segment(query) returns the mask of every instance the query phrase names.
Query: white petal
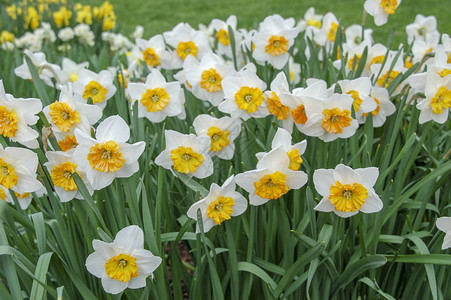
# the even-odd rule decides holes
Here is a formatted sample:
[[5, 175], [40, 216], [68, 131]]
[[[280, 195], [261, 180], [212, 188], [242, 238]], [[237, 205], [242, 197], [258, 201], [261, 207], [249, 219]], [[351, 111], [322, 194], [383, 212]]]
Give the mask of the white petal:
[[125, 290], [128, 286], [128, 282], [122, 282], [118, 280], [114, 279], [111, 279], [105, 272], [102, 277], [102, 285], [104, 289], [107, 293], [113, 294], [117, 294]]
[[125, 253], [131, 253], [136, 249], [140, 249], [144, 247], [144, 234], [141, 228], [135, 225], [131, 225], [124, 228], [117, 233], [114, 241], [114, 245], [123, 247]]
[[451, 217], [441, 217], [437, 219], [436, 224], [437, 228], [442, 231], [447, 232], [447, 231], [451, 231]]
[[321, 195], [325, 197], [329, 196], [330, 194], [330, 187], [335, 184], [334, 171], [333, 169], [319, 169], [314, 171], [313, 177], [313, 181], [315, 186], [316, 191]]
[[149, 274], [153, 273], [158, 267], [161, 264], [162, 260], [160, 257], [155, 256], [149, 251], [145, 249], [136, 249], [132, 254], [132, 256], [137, 258], [136, 262], [138, 266], [138, 268], [142, 270], [143, 272], [141, 273]]
[[331, 204], [328, 198], [326, 197], [325, 197], [315, 206], [314, 210], [325, 212], [330, 212], [335, 210], [335, 206]]
[[99, 278], [101, 278], [105, 272], [105, 263], [108, 261], [101, 254], [96, 251], [87, 257], [85, 265], [88, 271], [93, 275]]
[[96, 132], [96, 137], [99, 142], [113, 141], [120, 142], [127, 142], [130, 136], [130, 130], [128, 124], [118, 115], [114, 115], [116, 116], [111, 116], [107, 118], [98, 125]]

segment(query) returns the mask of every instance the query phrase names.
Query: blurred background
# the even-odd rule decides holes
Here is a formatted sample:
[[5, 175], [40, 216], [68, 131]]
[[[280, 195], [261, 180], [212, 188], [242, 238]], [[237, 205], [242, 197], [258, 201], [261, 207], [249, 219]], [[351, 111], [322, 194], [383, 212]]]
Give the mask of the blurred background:
[[[262, 21], [266, 16], [273, 14], [279, 14], [284, 17], [294, 17], [297, 21], [303, 17], [307, 9], [313, 6], [317, 14], [334, 13], [344, 27], [354, 24], [361, 24], [364, 0], [256, 0], [152, 0], [148, 1], [138, 0], [110, 0], [117, 17], [117, 23], [125, 33], [132, 33], [136, 25], [144, 25], [144, 38], [149, 38], [154, 35], [171, 29], [180, 22], [187, 22], [194, 28], [198, 28], [199, 23], [208, 25], [212, 19], [217, 18], [224, 20], [231, 14], [236, 15], [238, 20], [238, 28], [257, 28], [258, 23]], [[437, 19], [438, 29], [441, 33], [451, 33], [451, 0], [403, 0], [395, 14], [389, 17], [388, 23], [380, 27], [375, 26], [372, 17], [368, 15], [365, 26], [373, 28], [373, 36], [376, 42], [385, 42], [391, 30], [395, 31], [394, 41], [397, 44], [406, 40], [405, 26], [413, 22], [417, 13], [426, 16], [434, 15]], [[99, 6], [104, 0], [82, 1], [82, 2]]]

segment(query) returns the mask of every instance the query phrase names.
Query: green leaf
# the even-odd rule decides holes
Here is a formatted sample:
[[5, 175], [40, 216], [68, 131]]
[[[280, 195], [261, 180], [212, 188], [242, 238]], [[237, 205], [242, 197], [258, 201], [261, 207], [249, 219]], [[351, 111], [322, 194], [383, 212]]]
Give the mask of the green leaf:
[[365, 284], [374, 290], [386, 299], [391, 300], [397, 300], [394, 297], [382, 291], [376, 283], [376, 282], [371, 281], [368, 277], [365, 277], [359, 280], [359, 282], [361, 282]]
[[339, 290], [343, 288], [347, 285], [353, 280], [365, 271], [383, 266], [388, 260], [383, 256], [369, 256], [363, 258], [348, 266], [332, 285], [331, 291], [331, 295], [334, 296]]
[[261, 279], [268, 285], [274, 290], [277, 286], [273, 279], [261, 268], [258, 266], [252, 263], [246, 262], [238, 262], [238, 271], [248, 272], [253, 274], [260, 278]]
[[46, 299], [48, 295], [44, 294], [46, 288], [40, 284], [41, 282], [45, 284], [47, 280], [48, 269], [53, 252], [48, 252], [40, 255], [36, 268], [35, 273], [35, 278], [36, 278], [33, 282], [31, 291], [30, 296], [30, 300], [37, 300]]

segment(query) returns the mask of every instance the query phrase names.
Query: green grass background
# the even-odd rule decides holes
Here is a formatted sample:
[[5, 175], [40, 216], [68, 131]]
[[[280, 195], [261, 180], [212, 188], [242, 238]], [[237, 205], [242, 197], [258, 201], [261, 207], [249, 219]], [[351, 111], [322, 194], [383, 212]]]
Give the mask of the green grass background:
[[[132, 33], [136, 25], [143, 25], [145, 29], [144, 37], [149, 38], [156, 34], [172, 29], [178, 22], [187, 22], [196, 28], [199, 23], [208, 24], [214, 18], [225, 19], [232, 14], [236, 15], [238, 19], [238, 26], [244, 28], [256, 27], [266, 16], [277, 13], [285, 17], [293, 17], [297, 20], [303, 18], [305, 11], [311, 6], [315, 7], [317, 13], [324, 14], [328, 12], [333, 12], [345, 27], [356, 23], [361, 24], [364, 0], [262, 0], [258, 1], [246, 0], [154, 0], [147, 1], [141, 0], [109, 0], [114, 6], [117, 17], [118, 23], [126, 33]], [[451, 23], [449, 19], [451, 15], [451, 0], [403, 0], [395, 14], [389, 17], [389, 22], [383, 26], [379, 27], [375, 26], [372, 17], [368, 16], [366, 25], [374, 29], [373, 36], [377, 42], [384, 42], [391, 30], [395, 29], [395, 42], [400, 43], [406, 40], [405, 26], [413, 22], [417, 14], [422, 14], [426, 16], [435, 15], [437, 19], [438, 29], [441, 33], [451, 33]], [[97, 0], [89, 3], [102, 3]]]

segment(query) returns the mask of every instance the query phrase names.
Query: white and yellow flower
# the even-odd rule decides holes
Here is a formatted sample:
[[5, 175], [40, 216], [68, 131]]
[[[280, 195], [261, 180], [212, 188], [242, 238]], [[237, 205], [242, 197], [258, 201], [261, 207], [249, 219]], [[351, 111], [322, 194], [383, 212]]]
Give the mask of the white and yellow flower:
[[264, 92], [267, 84], [256, 75], [255, 68], [251, 65], [238, 72], [235, 76], [228, 76], [223, 79], [222, 82], [225, 100], [219, 104], [218, 109], [223, 112], [229, 114], [234, 118], [246, 120], [252, 117], [257, 118], [261, 118], [266, 117], [269, 113], [265, 100]]
[[326, 46], [327, 50], [330, 50], [335, 41], [338, 29], [340, 25], [338, 20], [334, 14], [330, 12], [324, 16], [322, 21], [322, 25], [320, 29], [312, 28], [312, 33], [314, 41], [318, 44], [322, 46]]
[[61, 84], [66, 84], [70, 82], [74, 82], [78, 80], [78, 76], [81, 70], [83, 69], [87, 69], [89, 65], [89, 62], [83, 62], [79, 64], [75, 62], [68, 58], [64, 57], [62, 60], [62, 67], [58, 75]]
[[310, 136], [316, 136], [326, 142], [332, 141], [338, 138], [347, 138], [353, 135], [358, 127], [358, 122], [351, 115], [351, 108], [354, 100], [351, 95], [343, 94], [334, 94], [329, 98], [324, 100], [312, 97], [305, 104], [305, 108], [307, 120], [302, 129], [303, 133]]
[[[13, 205], [15, 204], [15, 202], [12, 194], [14, 194], [15, 198], [16, 198], [19, 205], [22, 210], [26, 210], [32, 202], [33, 196], [31, 192], [19, 193], [7, 189], [1, 185], [0, 186], [0, 200], [2, 200]], [[35, 196], [42, 197], [45, 193], [45, 188], [42, 186], [41, 188], [33, 192], [37, 195]]]
[[173, 69], [173, 55], [166, 49], [166, 45], [162, 35], [158, 34], [148, 40], [146, 40], [139, 38], [136, 39], [136, 43], [142, 53], [142, 57], [145, 63], [148, 67], [150, 69], [154, 68]]
[[315, 7], [311, 7], [306, 10], [306, 11], [303, 19], [299, 20], [297, 26], [301, 32], [305, 31], [307, 27], [313, 26], [311, 27], [321, 28], [323, 15], [317, 14], [315, 12]]
[[444, 250], [448, 248], [451, 248], [451, 217], [441, 217], [437, 219], [436, 224], [437, 228], [442, 231], [446, 233], [445, 234], [444, 240], [442, 246], [442, 250]]
[[139, 170], [138, 159], [145, 149], [145, 142], [138, 142], [134, 144], [130, 144], [126, 143], [130, 136], [130, 128], [124, 120], [117, 115], [108, 117], [98, 125], [96, 132], [96, 140], [88, 134], [78, 129], [75, 130], [75, 136], [78, 144], [73, 155], [74, 160], [77, 164], [86, 174], [89, 182], [95, 190], [99, 190], [111, 184], [116, 177], [121, 178], [129, 177]]
[[282, 69], [286, 64], [288, 62], [289, 56], [288, 50], [293, 46], [295, 37], [296, 38], [300, 30], [295, 25], [295, 20], [292, 18], [284, 19], [279, 15], [273, 15], [265, 18], [263, 22], [259, 26], [259, 31], [253, 36], [252, 41], [255, 46], [255, 48], [252, 54], [257, 62], [267, 62], [277, 69]]
[[285, 151], [280, 146], [261, 157], [255, 170], [253, 170], [238, 174], [235, 178], [235, 182], [241, 187], [249, 193], [249, 200], [251, 205], [261, 205], [271, 200], [278, 199], [285, 194], [291, 189], [298, 189], [305, 185], [308, 178], [307, 174], [302, 171], [295, 171], [290, 168], [290, 159]]
[[78, 80], [74, 82], [73, 87], [74, 94], [76, 95], [76, 100], [85, 103], [91, 98], [93, 104], [103, 109], [107, 105], [107, 101], [115, 95], [117, 89], [113, 83], [113, 75], [109, 70], [104, 70], [97, 74], [91, 71], [86, 69], [81, 69], [78, 75]]
[[237, 19], [235, 15], [230, 15], [225, 22], [221, 20], [217, 19], [212, 19], [210, 26], [215, 32], [216, 40], [218, 41], [217, 48], [217, 55], [226, 55], [229, 59], [233, 59], [232, 51], [231, 42], [228, 30], [229, 25], [232, 29], [235, 41], [235, 48], [236, 56], [239, 57], [240, 55], [240, 49], [239, 45], [243, 38], [241, 34], [237, 29]]
[[61, 202], [67, 202], [75, 198], [78, 199], [84, 199], [77, 186], [73, 177], [75, 173], [79, 175], [91, 195], [92, 195], [94, 191], [87, 179], [84, 171], [80, 169], [73, 157], [74, 149], [65, 152], [61, 151], [50, 151], [46, 152], [46, 156], [49, 162], [44, 163], [48, 170], [56, 192]]
[[440, 34], [437, 28], [437, 20], [435, 16], [430, 16], [426, 17], [419, 13], [415, 18], [414, 23], [410, 24], [406, 26], [407, 39], [409, 44], [416, 40], [421, 40], [432, 43], [438, 44], [440, 38]]
[[311, 81], [307, 80], [308, 86], [305, 88], [297, 88], [292, 91], [292, 93], [281, 93], [280, 98], [281, 103], [286, 106], [290, 108], [290, 112], [287, 116], [287, 120], [283, 122], [283, 128], [291, 133], [293, 129], [293, 122], [299, 131], [303, 133], [303, 128], [308, 119], [305, 108], [306, 104], [312, 97], [316, 98], [323, 99], [327, 98], [327, 84], [324, 80]]
[[290, 122], [289, 113], [290, 115], [290, 108], [287, 106], [282, 104], [280, 98], [282, 93], [289, 93], [289, 87], [287, 79], [284, 72], [280, 72], [274, 79], [271, 83], [270, 87], [270, 91], [265, 91], [266, 101], [269, 113], [274, 116], [279, 120], [283, 122], [283, 127], [292, 128], [292, 122]]
[[181, 68], [183, 63], [187, 56], [191, 55], [199, 59], [200, 59], [207, 53], [211, 51], [208, 40], [208, 36], [202, 31], [198, 31], [193, 29], [188, 23], [179, 23], [171, 31], [162, 33], [167, 44], [174, 48], [177, 55], [174, 55], [174, 59], [173, 63], [175, 68]]
[[366, 213], [372, 213], [380, 211], [383, 207], [383, 203], [373, 188], [378, 178], [379, 172], [378, 168], [373, 167], [365, 168], [353, 169], [340, 163], [335, 169], [319, 169], [314, 171], [313, 179], [316, 190], [323, 198], [314, 209], [318, 211], [327, 212], [333, 212], [339, 216], [346, 218], [355, 215], [360, 211]]
[[161, 263], [162, 259], [153, 255], [150, 251], [144, 249], [144, 234], [141, 228], [135, 225], [131, 225], [120, 230], [112, 243], [108, 243], [98, 240], [93, 240], [93, 246], [94, 252], [87, 257], [85, 266], [90, 273], [98, 278], [101, 278], [102, 286], [107, 293], [113, 294], [117, 294], [123, 291], [127, 288], [136, 289], [144, 287], [148, 276], [152, 277], [153, 273]]
[[206, 135], [211, 139], [211, 143], [209, 151], [210, 156], [217, 156], [222, 159], [229, 160], [233, 158], [235, 150], [235, 146], [234, 141], [238, 136], [241, 130], [241, 121], [227, 116], [218, 119], [205, 114], [203, 114], [196, 117], [193, 122], [193, 126], [197, 135], [199, 136]]
[[[374, 110], [371, 111], [372, 116], [373, 128], [381, 127], [385, 122], [387, 116], [394, 114], [396, 110], [396, 106], [391, 102], [387, 89], [378, 87], [373, 87], [371, 91], [370, 97], [376, 102], [377, 106]], [[365, 123], [369, 113], [363, 113], [362, 118], [362, 123]]]
[[[289, 165], [289, 169], [294, 171], [298, 171], [303, 161], [301, 157], [304, 153], [307, 146], [307, 139], [293, 145], [292, 144], [292, 137], [290, 133], [286, 130], [282, 128], [278, 128], [278, 129], [272, 141], [271, 150], [278, 148], [280, 148], [285, 151], [290, 161]], [[267, 153], [261, 152], [256, 154], [257, 159], [260, 161]]]
[[[29, 57], [32, 63], [36, 68], [38, 72], [40, 78], [48, 85], [54, 88], [54, 85], [51, 79], [54, 78], [54, 73], [48, 69], [52, 69], [56, 74], [60, 72], [60, 66], [47, 62], [45, 54], [42, 52], [38, 52], [34, 53], [26, 49], [23, 53]], [[23, 79], [32, 80], [32, 76], [24, 56], [23, 60], [23, 64], [17, 67], [14, 71], [17, 76]]]
[[[191, 206], [187, 212], [187, 216], [197, 221], [197, 212], [199, 208], [202, 216], [203, 229], [207, 233], [213, 226], [220, 225], [226, 220], [229, 220], [233, 216], [241, 215], [247, 208], [247, 200], [239, 193], [235, 191], [236, 185], [234, 181], [234, 177], [233, 175], [227, 179], [221, 187], [214, 182], [210, 187], [210, 191], [208, 195]], [[200, 233], [199, 223], [196, 226], [196, 233]]]
[[235, 74], [235, 70], [230, 66], [225, 64], [224, 60], [219, 56], [211, 52], [203, 56], [200, 61], [192, 56], [188, 56], [183, 63], [183, 68], [185, 73], [185, 77], [189, 78], [189, 82], [192, 87], [191, 90], [194, 96], [201, 100], [208, 101], [213, 105], [216, 106], [224, 99], [224, 93], [222, 85], [222, 81], [226, 76]]
[[199, 178], [205, 178], [213, 174], [213, 162], [208, 153], [211, 145], [211, 138], [207, 135], [202, 135], [198, 137], [193, 134], [186, 135], [172, 130], [166, 130], [165, 133], [166, 149], [157, 156], [154, 163], [164, 168], [171, 170], [172, 167], [178, 172]]
[[445, 123], [448, 119], [451, 106], [451, 74], [444, 77], [442, 77], [438, 74], [434, 72], [428, 72], [426, 79], [425, 92], [426, 98], [415, 106], [420, 110], [419, 123], [422, 124], [431, 120], [441, 124]]
[[3, 148], [0, 144], [0, 184], [4, 187], [20, 194], [36, 192], [44, 186], [36, 178], [36, 173], [38, 165], [38, 159], [37, 154], [27, 149], [15, 147], [9, 147]]
[[377, 108], [377, 103], [370, 95], [372, 87], [371, 79], [368, 77], [360, 77], [355, 79], [349, 80], [341, 80], [337, 82], [341, 89], [343, 94], [348, 94], [352, 96], [353, 100], [353, 108], [357, 119], [359, 123], [364, 123], [363, 114], [373, 111]]
[[102, 111], [99, 107], [75, 101], [71, 84], [63, 86], [59, 86], [61, 90], [59, 100], [54, 102], [48, 106], [44, 107], [43, 111], [49, 121], [52, 125], [52, 129], [54, 133], [74, 134], [75, 129], [78, 129], [90, 135], [92, 125], [96, 123], [102, 116]]
[[161, 122], [167, 117], [177, 116], [183, 119], [185, 116], [185, 108], [184, 110], [185, 99], [184, 94], [179, 82], [166, 82], [166, 80], [159, 70], [153, 68], [151, 72], [147, 77], [145, 83], [129, 83], [128, 90], [133, 104], [138, 100], [138, 117], [145, 117], [152, 122]]
[[38, 132], [30, 127], [30, 125], [35, 125], [39, 119], [36, 115], [42, 110], [42, 104], [40, 100], [32, 98], [27, 99], [23, 98], [14, 98], [11, 94], [6, 94], [4, 88], [2, 79], [0, 81], [0, 133], [3, 137], [8, 138], [13, 142], [17, 142], [29, 148], [38, 148], [39, 146], [37, 139], [40, 136]]
[[[345, 29], [346, 44], [349, 48], [353, 49], [357, 47], [361, 44], [365, 42], [366, 45], [371, 46], [373, 43], [372, 32], [374, 31], [371, 29], [363, 29], [361, 25], [355, 24], [353, 24]], [[363, 31], [363, 35], [362, 37], [362, 33]]]
[[388, 16], [394, 14], [396, 10], [401, 3], [402, 0], [366, 0], [364, 4], [364, 8], [366, 12], [370, 15], [374, 17], [374, 21], [375, 25], [380, 26], [385, 24], [388, 20]]

